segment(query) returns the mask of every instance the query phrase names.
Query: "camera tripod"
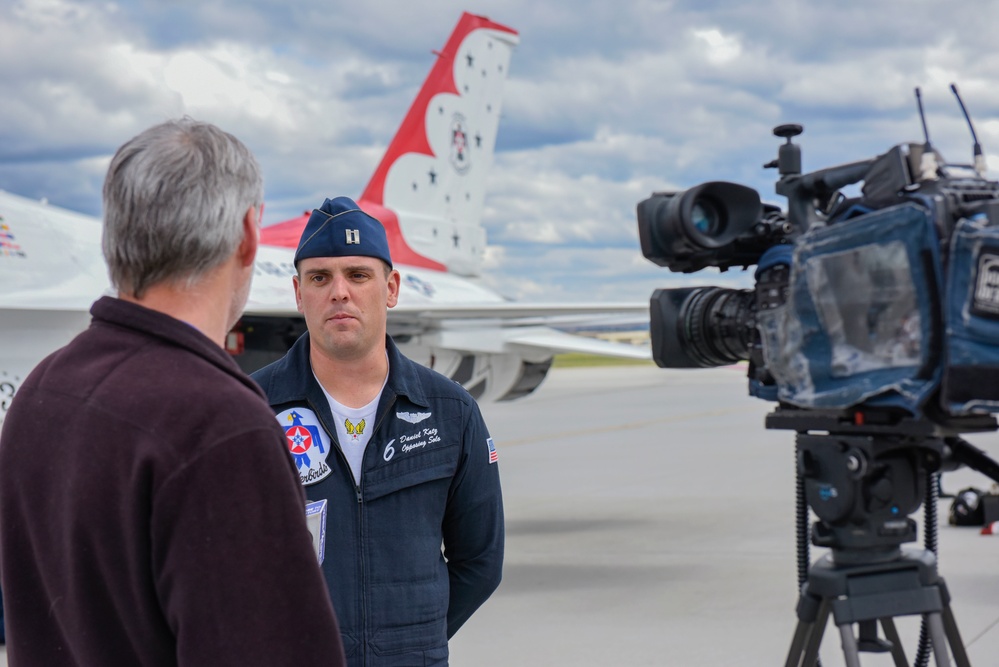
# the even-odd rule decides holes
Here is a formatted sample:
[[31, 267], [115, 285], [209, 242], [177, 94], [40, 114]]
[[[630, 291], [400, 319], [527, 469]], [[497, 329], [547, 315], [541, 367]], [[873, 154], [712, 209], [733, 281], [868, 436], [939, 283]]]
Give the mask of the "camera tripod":
[[[839, 630], [846, 667], [860, 667], [860, 652], [890, 652], [896, 667], [908, 667], [894, 618], [921, 615], [924, 621], [916, 663], [926, 665], [931, 647], [937, 667], [951, 667], [951, 653], [958, 667], [971, 667], [950, 606], [950, 597], [944, 581], [938, 574], [935, 552], [937, 472], [947, 465], [967, 465], [999, 482], [999, 464], [955, 434], [996, 430], [997, 424], [992, 416], [960, 417], [941, 423], [925, 419], [895, 418], [890, 414], [865, 413], [860, 421], [850, 413], [780, 408], [767, 416], [767, 428], [795, 429], [798, 499], [799, 581], [802, 585], [797, 608], [798, 622], [784, 667], [816, 667], [822, 638], [831, 613]], [[926, 499], [927, 550], [900, 546], [916, 539], [916, 523], [909, 517]], [[811, 543], [832, 550], [809, 567], [807, 526], [809, 508], [820, 519], [811, 526]], [[879, 623], [886, 639], [877, 637]]]
[[[900, 550], [896, 558], [882, 562], [837, 565], [832, 554], [827, 554], [814, 564], [802, 589], [797, 608], [798, 624], [794, 634], [785, 667], [814, 667], [817, 663], [819, 648], [830, 613], [840, 633], [846, 667], [860, 667], [859, 652], [891, 652], [896, 667], [907, 667], [908, 663], [894, 621], [897, 616], [922, 615], [926, 622], [937, 667], [951, 667], [947, 649], [948, 643], [957, 667], [971, 667], [950, 606], [950, 599], [944, 580], [938, 576], [935, 556], [929, 550]], [[879, 621], [887, 641], [877, 638], [877, 625]], [[854, 635], [853, 624], [859, 625], [859, 636]]]

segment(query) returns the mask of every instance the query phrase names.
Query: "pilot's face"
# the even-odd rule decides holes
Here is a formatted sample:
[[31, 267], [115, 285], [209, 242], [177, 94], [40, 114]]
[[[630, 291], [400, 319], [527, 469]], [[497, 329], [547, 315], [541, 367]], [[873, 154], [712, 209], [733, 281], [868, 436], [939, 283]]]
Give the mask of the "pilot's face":
[[386, 331], [387, 309], [395, 306], [398, 299], [400, 281], [399, 272], [389, 269], [381, 259], [362, 256], [343, 257], [317, 257], [300, 260], [294, 281], [297, 309], [304, 315], [314, 349], [331, 358], [344, 360], [361, 358], [375, 349], [383, 350]]

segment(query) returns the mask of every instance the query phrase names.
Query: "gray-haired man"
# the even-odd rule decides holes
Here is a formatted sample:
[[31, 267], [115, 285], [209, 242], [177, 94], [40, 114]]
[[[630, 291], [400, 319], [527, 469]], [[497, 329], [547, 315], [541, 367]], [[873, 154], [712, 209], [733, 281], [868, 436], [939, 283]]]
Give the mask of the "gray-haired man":
[[185, 119], [155, 126], [122, 145], [112, 160], [104, 186], [104, 252], [119, 298], [103, 297], [93, 305], [91, 327], [45, 360], [25, 380], [8, 411], [0, 444], [0, 574], [6, 611], [8, 659], [16, 665], [343, 665], [343, 652], [338, 629], [305, 520], [303, 495], [281, 433], [258, 387], [242, 373], [221, 347], [225, 336], [244, 306], [252, 277], [263, 191], [259, 167], [243, 143], [212, 125]]

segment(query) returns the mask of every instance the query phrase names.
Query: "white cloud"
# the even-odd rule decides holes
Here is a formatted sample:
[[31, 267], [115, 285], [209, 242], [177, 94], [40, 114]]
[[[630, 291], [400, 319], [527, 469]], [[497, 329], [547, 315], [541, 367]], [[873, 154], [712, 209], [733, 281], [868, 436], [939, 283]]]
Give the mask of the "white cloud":
[[719, 29], [694, 30], [693, 34], [705, 43], [708, 48], [706, 56], [710, 63], [717, 65], [725, 65], [737, 59], [742, 53], [741, 43], [738, 37], [725, 35]]
[[117, 4], [53, 0], [18, 0], [0, 7], [0, 73], [6, 85], [0, 101], [0, 188], [48, 197], [55, 203], [95, 211], [107, 158], [118, 144], [154, 122], [185, 113], [218, 123], [248, 142], [265, 168], [268, 223], [290, 217], [334, 194], [359, 195], [401, 119], [460, 12], [468, 8], [520, 30], [500, 131], [500, 147], [486, 202], [487, 267], [505, 292], [528, 298], [645, 298], [657, 284], [695, 280], [729, 280], [726, 275], [675, 276], [640, 257], [634, 206], [655, 190], [682, 189], [707, 180], [731, 180], [751, 185], [773, 202], [776, 172], [760, 168], [776, 156], [775, 124], [800, 122], [805, 170], [871, 157], [897, 142], [922, 139], [912, 89], [922, 86], [933, 141], [953, 162], [970, 160], [970, 136], [947, 86], [958, 82], [991, 163], [999, 168], [999, 56], [985, 27], [999, 21], [999, 5], [972, 3], [941, 9], [935, 1], [911, 0], [900, 13], [890, 5], [851, 0], [830, 4], [758, 0], [740, 3], [634, 0], [610, 4], [588, 0], [571, 4], [517, 0], [444, 0], [430, 8], [389, 0], [358, 4], [339, 0], [306, 0], [277, 8], [268, 2], [151, 3], [123, 0]]

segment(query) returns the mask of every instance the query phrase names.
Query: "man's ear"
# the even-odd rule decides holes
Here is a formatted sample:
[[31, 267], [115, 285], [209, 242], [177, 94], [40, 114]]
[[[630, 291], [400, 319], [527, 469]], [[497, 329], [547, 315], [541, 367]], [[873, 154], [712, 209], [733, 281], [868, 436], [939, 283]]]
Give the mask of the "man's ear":
[[246, 212], [243, 219], [243, 238], [237, 250], [237, 255], [241, 266], [245, 268], [253, 264], [259, 246], [260, 220], [260, 216], [262, 213], [262, 207], [251, 206]]
[[388, 290], [387, 307], [391, 308], [397, 305], [400, 290], [401, 278], [400, 273], [396, 270], [393, 269], [388, 276]]
[[301, 287], [300, 280], [299, 276], [296, 274], [292, 276], [293, 286], [296, 302], [296, 307], [299, 312], [304, 314], [303, 305], [302, 307]]

